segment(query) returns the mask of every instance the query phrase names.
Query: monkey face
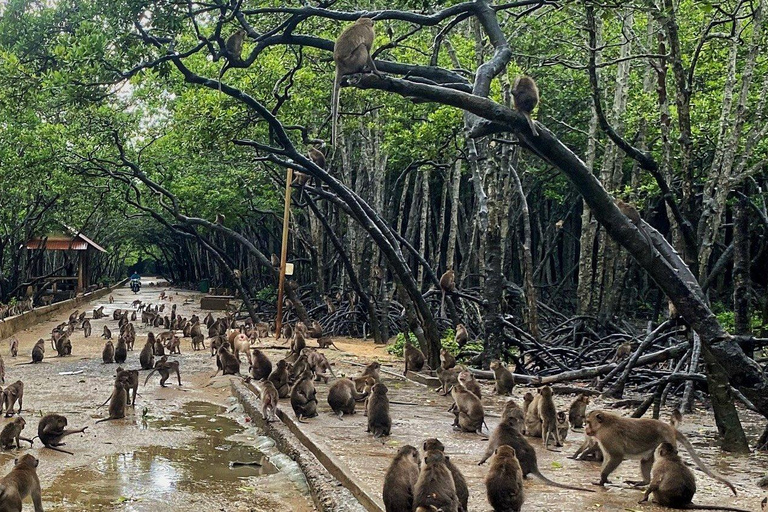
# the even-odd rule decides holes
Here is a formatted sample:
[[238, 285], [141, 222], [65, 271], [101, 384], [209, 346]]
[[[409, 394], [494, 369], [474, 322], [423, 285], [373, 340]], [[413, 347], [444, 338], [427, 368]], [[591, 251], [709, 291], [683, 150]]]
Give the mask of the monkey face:
[[597, 431], [600, 427], [603, 420], [604, 419], [601, 412], [597, 411], [591, 411], [588, 415], [585, 421], [585, 434], [588, 436], [595, 436]]
[[490, 364], [490, 368], [491, 370], [495, 370], [500, 367], [500, 362], [497, 360], [493, 360]]

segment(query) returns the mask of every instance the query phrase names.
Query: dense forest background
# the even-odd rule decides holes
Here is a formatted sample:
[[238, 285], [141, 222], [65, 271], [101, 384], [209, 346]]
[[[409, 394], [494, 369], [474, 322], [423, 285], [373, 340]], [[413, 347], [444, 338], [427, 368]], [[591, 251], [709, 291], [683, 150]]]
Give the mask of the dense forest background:
[[[765, 390], [759, 370], [761, 339], [768, 336], [768, 222], [766, 188], [768, 67], [764, 0], [726, 2], [661, 0], [597, 3], [588, 1], [440, 2], [409, 0], [391, 2], [121, 1], [114, 2], [9, 0], [0, 9], [0, 303], [21, 299], [29, 282], [29, 259], [22, 242], [66, 223], [109, 249], [94, 265], [94, 280], [117, 278], [136, 265], [193, 288], [204, 278], [246, 297], [248, 315], [273, 318], [277, 281], [270, 255], [279, 254], [286, 168], [312, 177], [293, 191], [288, 258], [297, 268], [288, 285], [288, 318], [319, 318], [330, 332], [386, 339], [401, 331], [413, 331], [434, 363], [436, 342], [462, 322], [485, 349], [478, 362], [509, 356], [525, 371], [521, 353], [540, 344], [571, 344], [532, 364], [555, 372], [583, 364], [582, 340], [600, 341], [603, 362], [616, 342], [638, 339], [679, 312], [704, 340], [704, 352], [728, 333], [743, 336], [725, 349], [733, 364], [723, 364], [732, 386]], [[341, 134], [334, 148], [329, 143], [333, 41], [342, 28], [362, 15], [373, 16], [377, 33], [373, 56], [384, 77], [355, 77], [341, 93]], [[534, 139], [512, 107], [511, 85], [521, 73], [534, 77], [542, 94], [535, 116], [543, 134]], [[240, 27], [248, 32], [241, 60], [227, 52], [225, 40]], [[632, 224], [619, 214], [609, 197], [635, 206], [644, 221]], [[447, 269], [455, 270], [457, 291], [443, 299], [437, 281]], [[696, 371], [701, 350], [689, 332], [685, 366]], [[303, 157], [310, 144], [323, 149], [328, 160], [323, 170]], [[748, 358], [751, 372], [734, 381], [734, 373]], [[753, 407], [768, 411], [765, 397]], [[708, 379], [721, 371], [708, 366]]]

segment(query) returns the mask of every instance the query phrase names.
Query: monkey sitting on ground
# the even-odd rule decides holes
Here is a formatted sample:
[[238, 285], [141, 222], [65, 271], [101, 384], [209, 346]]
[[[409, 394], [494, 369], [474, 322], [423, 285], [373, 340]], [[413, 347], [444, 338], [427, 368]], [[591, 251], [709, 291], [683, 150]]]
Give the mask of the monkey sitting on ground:
[[36, 472], [39, 462], [35, 457], [29, 454], [25, 454], [14, 461], [14, 466], [10, 472], [0, 480], [0, 511], [5, 512], [22, 512], [22, 502], [27, 496], [31, 496], [35, 512], [44, 512], [42, 503], [40, 482]]
[[[447, 455], [445, 458], [445, 464], [453, 479], [454, 485], [459, 502], [459, 512], [467, 512], [469, 493], [468, 486], [465, 478], [461, 472]], [[436, 450], [445, 453], [445, 448], [442, 442], [435, 438], [429, 438], [423, 442], [422, 449], [425, 454], [432, 450]]]
[[603, 455], [599, 445], [594, 437], [586, 436], [583, 442], [574, 454], [570, 458], [575, 460], [603, 462]]
[[111, 340], [107, 340], [105, 344], [104, 348], [102, 352], [102, 359], [104, 364], [109, 364], [114, 363], [115, 348]]
[[448, 410], [453, 412], [455, 416], [453, 426], [455, 430], [460, 430], [464, 432], [472, 432], [482, 436], [482, 427], [484, 423], [484, 413], [482, 404], [479, 398], [469, 391], [460, 382], [451, 389], [451, 395], [454, 400], [453, 406]]
[[366, 366], [360, 377], [366, 377], [371, 376], [376, 382], [380, 382], [380, 368], [381, 366], [379, 362], [375, 361]]
[[155, 341], [153, 333], [150, 332], [146, 342], [140, 353], [139, 359], [142, 370], [152, 370], [154, 363], [154, 345]]
[[220, 370], [223, 375], [240, 375], [240, 362], [229, 350], [229, 342], [223, 342], [217, 352], [217, 371], [211, 378], [215, 377]]
[[500, 395], [508, 395], [512, 393], [515, 384], [513, 375], [499, 360], [495, 360], [490, 363], [490, 369], [494, 372], [496, 393]]
[[18, 340], [15, 336], [11, 338], [10, 343], [10, 351], [11, 357], [17, 357], [18, 352], [18, 348], [19, 342]]
[[539, 134], [536, 128], [535, 123], [531, 117], [532, 113], [539, 101], [539, 92], [535, 82], [530, 76], [520, 76], [516, 78], [511, 92], [513, 97], [514, 108], [519, 112], [525, 116], [532, 134], [534, 137], [538, 137]]
[[458, 378], [460, 374], [464, 369], [464, 366], [459, 366], [446, 370], [444, 370], [441, 366], [437, 368], [436, 372], [441, 385], [437, 390], [435, 391], [445, 397], [458, 382]]
[[45, 348], [45, 339], [40, 338], [36, 343], [33, 348], [31, 354], [31, 361], [26, 363], [20, 363], [16, 365], [36, 364], [42, 362], [44, 358]]
[[398, 451], [385, 474], [383, 488], [383, 499], [385, 506], [385, 512], [392, 512], [413, 511], [413, 490], [419, 475], [419, 451], [411, 445], [404, 445]]
[[118, 337], [118, 342], [115, 348], [114, 361], [119, 364], [123, 364], [127, 359], [127, 352], [128, 350], [125, 338], [122, 335]]
[[445, 512], [458, 512], [460, 505], [452, 476], [445, 463], [446, 456], [438, 450], [431, 450], [425, 454], [418, 478], [414, 488], [414, 508], [424, 507], [427, 511], [436, 509]]
[[269, 376], [268, 380], [273, 383], [278, 392], [279, 399], [289, 397], [291, 388], [289, 381], [288, 363], [284, 360], [279, 360], [276, 365], [276, 367]]
[[2, 393], [3, 397], [3, 405], [6, 411], [6, 417], [10, 417], [14, 415], [13, 408], [17, 400], [18, 402], [18, 414], [21, 414], [23, 403], [24, 386], [23, 381], [19, 380], [12, 384], [11, 384], [5, 388]]
[[253, 349], [251, 358], [252, 364], [250, 370], [251, 377], [257, 381], [268, 378], [272, 371], [272, 364], [267, 355], [258, 349]]
[[584, 394], [580, 394], [572, 403], [569, 408], [568, 419], [573, 430], [583, 428], [586, 415], [586, 409], [589, 402], [589, 397]]
[[165, 384], [173, 370], [176, 374], [178, 379], [178, 385], [182, 387], [180, 376], [179, 361], [168, 361], [166, 356], [157, 361], [154, 368], [147, 376], [145, 380], [145, 387], [150, 377], [157, 371], [161, 377], [160, 383], [161, 387], [166, 387]]
[[587, 417], [585, 433], [596, 438], [605, 458], [601, 473], [601, 479], [596, 485], [602, 485], [609, 483], [608, 478], [625, 458], [640, 458], [643, 480], [639, 482], [626, 482], [632, 484], [647, 485], [650, 481], [654, 450], [663, 442], [668, 442], [674, 447], [678, 442], [682, 443], [695, 463], [705, 474], [729, 487], [736, 496], [736, 490], [732, 483], [708, 468], [701, 460], [688, 439], [673, 426], [658, 420], [642, 418], [625, 418], [609, 412], [599, 410], [590, 412]]
[[118, 374], [115, 380], [112, 394], [109, 400], [109, 417], [97, 421], [96, 423], [125, 418], [126, 405], [128, 402], [128, 377], [124, 374]]
[[570, 429], [570, 425], [565, 411], [558, 411], [556, 416], [557, 424], [557, 431], [560, 438], [561, 442], [566, 440], [568, 433]]
[[49, 414], [40, 419], [38, 426], [38, 437], [46, 448], [72, 455], [74, 453], [58, 448], [66, 444], [61, 442], [61, 439], [69, 435], [79, 433], [84, 433], [87, 427], [79, 429], [66, 429], [67, 423], [67, 419], [63, 415], [55, 414]]
[[487, 475], [485, 479], [486, 490], [488, 501], [496, 512], [519, 512], [525, 500], [522, 470], [514, 449], [507, 445], [502, 445], [496, 449]]
[[331, 144], [336, 147], [338, 124], [338, 114], [340, 91], [343, 76], [350, 74], [359, 73], [367, 70], [378, 75], [379, 73], [371, 57], [370, 51], [375, 36], [372, 19], [361, 17], [353, 24], [345, 28], [337, 39], [334, 45], [333, 57], [335, 64], [335, 75], [333, 86], [331, 104], [332, 129]]
[[513, 419], [520, 433], [522, 434], [524, 423], [524, 412], [512, 397], [505, 404], [502, 410], [501, 418], [501, 422], [504, 422], [509, 419]]
[[424, 355], [420, 350], [409, 343], [406, 342], [404, 348], [405, 369], [403, 375], [407, 375], [408, 371], [419, 372], [424, 368], [426, 359]]
[[112, 334], [110, 329], [109, 329], [107, 325], [105, 325], [104, 324], [102, 337], [106, 339], [110, 339], [112, 338]]
[[83, 322], [82, 326], [84, 334], [84, 337], [90, 337], [92, 333], [92, 328], [89, 320], [86, 318]]
[[26, 427], [26, 422], [22, 417], [18, 416], [5, 425], [5, 426], [0, 434], [0, 447], [5, 450], [13, 448], [14, 441], [17, 449], [20, 449], [20, 439], [30, 443], [30, 446], [33, 446], [33, 440], [21, 436], [21, 432]]
[[341, 420], [344, 414], [350, 415], [355, 413], [355, 403], [364, 400], [368, 395], [368, 393], [358, 393], [352, 380], [347, 378], [342, 378], [336, 380], [331, 386], [328, 392], [327, 400], [332, 410]]
[[610, 363], [614, 363], [622, 361], [630, 356], [632, 352], [632, 346], [630, 342], [626, 342], [618, 346], [613, 357], [610, 361]]
[[749, 512], [742, 509], [724, 506], [712, 506], [693, 504], [692, 499], [696, 491], [696, 485], [694, 473], [687, 467], [680, 457], [674, 445], [664, 441], [655, 450], [650, 483], [644, 494], [643, 498], [639, 503], [647, 502], [652, 493], [656, 503], [663, 506], [678, 509], [689, 509], [722, 510], [741, 512]]
[[303, 418], [312, 418], [317, 416], [317, 406], [316, 391], [313, 384], [313, 375], [311, 370], [307, 369], [295, 383], [291, 389], [290, 398], [291, 404], [298, 421], [304, 423]]
[[388, 389], [384, 383], [378, 382], [371, 389], [371, 393], [368, 399], [367, 408], [367, 428], [366, 432], [370, 432], [376, 438], [390, 435], [392, 423], [389, 410], [389, 400], [387, 395]]

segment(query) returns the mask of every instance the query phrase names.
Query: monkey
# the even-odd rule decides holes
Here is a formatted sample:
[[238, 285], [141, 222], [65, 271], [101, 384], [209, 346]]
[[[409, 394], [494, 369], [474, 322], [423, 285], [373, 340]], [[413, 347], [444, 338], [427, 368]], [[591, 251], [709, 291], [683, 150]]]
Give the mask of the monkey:
[[224, 336], [216, 336], [213, 337], [209, 346], [211, 350], [211, 356], [215, 356], [218, 352], [218, 350], [226, 343], [229, 347], [229, 345]]
[[[135, 407], [135, 401], [139, 385], [139, 370], [125, 370], [121, 367], [116, 368], [116, 379], [125, 379], [126, 391], [126, 398], [127, 400], [126, 405], [131, 405]], [[133, 391], [132, 396], [132, 400], [129, 399], [131, 390]]]
[[384, 477], [383, 492], [383, 499], [385, 506], [385, 512], [413, 511], [414, 487], [419, 476], [420, 455], [417, 449], [410, 445], [404, 445], [398, 451], [387, 470]]
[[[233, 62], [240, 64], [242, 61], [242, 51], [245, 38], [247, 34], [244, 29], [240, 28], [227, 38], [225, 45], [227, 62], [223, 64], [218, 76], [219, 86], [219, 94], [221, 91], [221, 81], [226, 70], [231, 67]], [[216, 222], [220, 224], [219, 217], [221, 215], [223, 221], [223, 215], [217, 213]]]
[[204, 337], [202, 334], [199, 333], [191, 336], [192, 340], [191, 342], [193, 347], [193, 350], [197, 351], [198, 350], [205, 350]]
[[102, 337], [106, 339], [110, 339], [112, 338], [112, 334], [110, 329], [109, 329], [107, 325], [105, 325], [104, 324]]
[[333, 411], [341, 421], [344, 414], [350, 415], [355, 413], [355, 402], [362, 401], [368, 396], [367, 391], [361, 394], [357, 392], [353, 380], [346, 378], [339, 378], [331, 386], [328, 392], [327, 401]]
[[31, 355], [31, 361], [26, 363], [20, 363], [16, 365], [36, 364], [42, 362], [44, 358], [45, 348], [45, 339], [40, 338], [33, 347]]
[[162, 342], [162, 341], [159, 337], [157, 338], [156, 338], [154, 343], [153, 352], [155, 356], [161, 356], [161, 357], [165, 355], [165, 348]]
[[[643, 224], [641, 216], [637, 209], [632, 205], [616, 197], [615, 203], [621, 213], [627, 217], [636, 227], [640, 232], [651, 248], [654, 245], [650, 235], [646, 231]], [[619, 355], [619, 350], [625, 349], [627, 358], [631, 352], [631, 344], [628, 342], [619, 346], [613, 360], [610, 362], [616, 362]], [[675, 306], [670, 303], [670, 308], [671, 310], [670, 317], [676, 316], [676, 310], [672, 311]]]
[[597, 442], [594, 437], [585, 436], [585, 439], [575, 453], [572, 456], [568, 457], [575, 460], [603, 462], [603, 455], [598, 443]]
[[22, 501], [31, 496], [35, 512], [43, 512], [40, 481], [36, 472], [39, 462], [32, 454], [23, 454], [20, 458], [14, 459], [14, 466], [10, 472], [0, 480], [0, 512], [22, 512]]
[[92, 328], [89, 320], [87, 319], [86, 318], [83, 322], [82, 326], [84, 335], [86, 338], [91, 336], [92, 332]]
[[444, 305], [446, 293], [453, 293], [456, 291], [455, 278], [455, 273], [453, 269], [448, 269], [441, 277], [439, 281], [439, 285], [442, 293], [441, 300], [440, 312], [440, 316], [444, 316]]
[[320, 168], [325, 169], [326, 163], [326, 158], [323, 152], [314, 146], [308, 146], [308, 156], [312, 162]]
[[293, 337], [293, 330], [289, 323], [287, 323], [283, 325], [282, 330], [282, 337], [286, 339], [287, 340]]
[[126, 342], [123, 336], [118, 336], [118, 342], [115, 348], [114, 361], [119, 364], [124, 364], [127, 358], [127, 347]]
[[220, 370], [223, 375], [240, 375], [240, 361], [229, 350], [229, 343], [224, 341], [217, 351], [217, 371], [211, 378], [215, 377]]
[[174, 335], [166, 342], [166, 347], [171, 355], [172, 354], [181, 355], [180, 346], [180, 342], [179, 338]]
[[526, 393], [524, 400], [524, 410], [525, 412], [524, 427], [523, 433], [528, 436], [533, 437], [542, 437], [542, 424], [541, 417], [539, 413], [539, 404], [542, 398], [541, 393], [537, 393], [534, 397], [532, 393]]
[[304, 335], [298, 327], [294, 331], [294, 335], [291, 342], [291, 346], [288, 358], [292, 358], [294, 360], [299, 356], [302, 350], [306, 347], [306, 343]]
[[452, 476], [445, 463], [446, 458], [443, 452], [436, 450], [430, 450], [424, 456], [417, 481], [414, 487], [414, 509], [418, 510], [420, 506], [432, 511], [432, 507], [444, 512], [459, 512], [459, 501]]
[[103, 312], [104, 306], [100, 306], [100, 307], [93, 310], [93, 314], [92, 315], [93, 319], [100, 319], [106, 316]]
[[[215, 223], [219, 225], [223, 225], [225, 220], [226, 220], [226, 216], [224, 214], [217, 212], [216, 215], [215, 219]], [[243, 31], [241, 30], [229, 37], [228, 40], [235, 38], [236, 41], [236, 39], [237, 33]], [[238, 55], [237, 59], [240, 60], [240, 56], [242, 48], [241, 49], [240, 47], [240, 52]], [[240, 46], [242, 47], [242, 41], [241, 39]], [[228, 48], [229, 50], [229, 45]]]
[[586, 408], [590, 401], [588, 396], [582, 393], [573, 401], [569, 408], [568, 419], [572, 429], [582, 429], [584, 425], [584, 421], [586, 414]]
[[289, 396], [291, 388], [289, 384], [289, 376], [287, 366], [287, 362], [284, 360], [279, 360], [276, 365], [276, 367], [269, 376], [268, 379], [275, 387], [277, 389], [279, 398], [285, 398]]
[[497, 394], [502, 395], [508, 395], [512, 393], [515, 384], [513, 375], [499, 360], [495, 360], [490, 363], [490, 369], [494, 372], [495, 380], [495, 389]]
[[180, 375], [180, 365], [179, 361], [167, 361], [167, 356], [165, 356], [157, 361], [152, 371], [146, 377], [144, 385], [146, 386], [147, 383], [152, 374], [156, 371], [160, 374], [161, 378], [160, 383], [161, 387], [166, 387], [165, 384], [169, 377], [172, 370], [177, 374], [178, 385], [182, 386]]
[[384, 383], [378, 382], [371, 388], [371, 393], [368, 399], [367, 410], [367, 428], [366, 432], [370, 432], [376, 438], [390, 435], [392, 423], [389, 410], [389, 399], [387, 395], [388, 389]]
[[131, 320], [132, 322], [137, 320], [137, 315], [136, 311], [133, 311], [131, 314]]
[[18, 414], [21, 414], [23, 403], [24, 385], [21, 380], [17, 380], [17, 381], [7, 386], [3, 392], [3, 401], [6, 412], [5, 416], [10, 417], [14, 415], [13, 408], [16, 402], [18, 401]]
[[419, 372], [425, 367], [425, 356], [420, 350], [406, 341], [404, 348], [405, 371], [404, 371], [403, 375], [407, 375], [408, 371]]
[[614, 363], [622, 361], [630, 356], [632, 349], [631, 343], [627, 342], [618, 346], [613, 357], [610, 362]]
[[[361, 376], [352, 379], [355, 385], [355, 388], [358, 393], [363, 393], [366, 389], [369, 391], [377, 381], [373, 377], [369, 376]], [[368, 413], [365, 411], [364, 415]]]
[[540, 471], [538, 467], [537, 457], [535, 449], [521, 433], [520, 430], [519, 420], [515, 417], [509, 416], [501, 421], [492, 433], [487, 447], [482, 459], [477, 464], [482, 465], [493, 455], [497, 448], [503, 445], [507, 445], [511, 447], [515, 450], [517, 459], [520, 463], [522, 469], [522, 473], [524, 478], [531, 474], [535, 476], [548, 485], [559, 488], [583, 491], [588, 492], [596, 492], [590, 489], [584, 489], [555, 482], [544, 476]]
[[540, 399], [538, 403], [538, 413], [542, 426], [541, 436], [545, 444], [545, 449], [548, 449], [550, 437], [554, 437], [556, 447], [561, 447], [562, 444], [558, 430], [556, 406], [554, 402], [552, 388], [549, 386], [544, 386], [540, 391]]
[[320, 337], [317, 339], [318, 347], [322, 349], [329, 349], [332, 345], [335, 349], [340, 351], [340, 349], [338, 348], [330, 337]]
[[677, 429], [682, 424], [683, 420], [682, 414], [680, 410], [678, 409], [674, 409], [672, 413], [671, 412], [670, 424]]
[[524, 396], [524, 402], [523, 409], [524, 415], [528, 416], [527, 415], [530, 406], [534, 400], [535, 399], [532, 393], [530, 392], [526, 392]]
[[[449, 457], [445, 457], [445, 465], [451, 474], [459, 503], [459, 511], [468, 512], [468, 504], [469, 492], [467, 483], [465, 478], [461, 472], [452, 461]], [[442, 442], [435, 438], [430, 438], [423, 441], [422, 449], [425, 454], [431, 450], [436, 450], [445, 453], [445, 448]]]
[[565, 411], [558, 411], [556, 417], [557, 427], [557, 431], [560, 438], [561, 442], [567, 438], [568, 433], [570, 429], [570, 424], [567, 418]]
[[17, 449], [21, 448], [20, 443], [20, 439], [30, 443], [30, 446], [33, 446], [33, 440], [21, 436], [22, 431], [26, 425], [26, 421], [20, 416], [18, 416], [5, 425], [0, 435], [0, 447], [5, 450], [13, 448], [14, 441]]
[[281, 261], [279, 257], [274, 253], [272, 253], [270, 257], [270, 262], [273, 267], [278, 268], [281, 266]]
[[72, 350], [72, 346], [71, 341], [68, 334], [65, 334], [58, 339], [56, 346], [57, 356], [60, 357], [71, 355]]
[[111, 340], [107, 340], [105, 344], [104, 348], [102, 352], [102, 359], [104, 364], [109, 364], [114, 363], [115, 348]]
[[331, 105], [332, 127], [331, 144], [336, 147], [339, 102], [341, 83], [344, 75], [359, 73], [367, 70], [380, 75], [371, 57], [371, 49], [375, 35], [373, 27], [373, 19], [361, 17], [353, 24], [345, 28], [337, 39], [334, 45], [333, 57], [335, 64], [335, 75], [333, 86]]
[[502, 445], [495, 450], [485, 482], [488, 501], [496, 512], [519, 512], [525, 500], [525, 495], [523, 487], [523, 476], [521, 466], [517, 458], [514, 448], [507, 445]]
[[116, 321], [120, 319], [121, 315], [121, 309], [115, 309], [117, 310], [113, 311], [113, 320], [115, 320]]
[[761, 501], [761, 511], [764, 512], [768, 512], [768, 496]]
[[147, 340], [142, 350], [141, 350], [139, 359], [142, 370], [152, 370], [154, 363], [154, 346], [155, 342], [153, 333], [149, 332]]
[[460, 382], [452, 388], [451, 395], [454, 400], [454, 404], [451, 409], [455, 417], [453, 425], [454, 429], [466, 432], [472, 432], [482, 436], [482, 426], [484, 422], [484, 412], [480, 398], [469, 392]]
[[602, 468], [600, 481], [595, 484], [601, 486], [608, 482], [608, 477], [625, 458], [640, 458], [643, 480], [639, 483], [646, 486], [650, 481], [654, 449], [663, 442], [667, 442], [674, 446], [680, 441], [689, 453], [695, 464], [707, 475], [729, 487], [736, 496], [736, 490], [732, 483], [709, 469], [701, 460], [688, 439], [674, 427], [659, 420], [640, 418], [625, 418], [606, 411], [596, 410], [587, 414], [585, 434], [596, 438], [605, 458]]
[[307, 359], [310, 367], [315, 374], [315, 380], [318, 381], [322, 379], [326, 384], [328, 380], [328, 374], [334, 378], [336, 377], [330, 363], [324, 354], [318, 352], [314, 349], [306, 348], [301, 352], [307, 355]]
[[316, 391], [313, 384], [313, 375], [311, 370], [306, 370], [294, 384], [291, 389], [290, 396], [291, 405], [299, 422], [304, 423], [303, 418], [312, 418], [317, 416], [317, 406]]
[[321, 338], [323, 333], [321, 324], [315, 320], [312, 320], [309, 327], [307, 329], [306, 336], [313, 338]]
[[249, 364], [249, 366], [252, 365], [252, 361], [250, 345], [250, 340], [244, 334], [234, 331], [236, 334], [230, 337], [229, 343], [233, 348], [234, 352], [233, 353], [239, 362], [241, 352], [244, 353]]
[[253, 349], [251, 358], [252, 364], [250, 369], [251, 377], [257, 381], [268, 378], [272, 371], [272, 364], [267, 355], [258, 349]]
[[380, 372], [379, 370], [381, 366], [379, 362], [374, 361], [367, 365], [360, 377], [365, 377], [369, 376], [373, 378], [376, 382], [380, 382]]
[[524, 421], [524, 412], [515, 401], [512, 397], [505, 404], [502, 410], [501, 421], [504, 422], [510, 419], [515, 421], [515, 426], [521, 434], [523, 433]]
[[15, 336], [11, 338], [10, 343], [10, 353], [13, 358], [17, 357], [18, 352], [18, 348], [19, 342], [18, 340]]
[[262, 415], [267, 423], [271, 422], [276, 419], [276, 412], [279, 399], [278, 391], [270, 380], [265, 380], [261, 382], [260, 381], [257, 387], [262, 404]]
[[533, 111], [539, 102], [539, 91], [535, 81], [530, 76], [520, 76], [515, 79], [512, 92], [514, 108], [519, 112], [525, 116], [532, 134], [534, 137], [538, 137], [539, 134], [536, 128], [535, 123], [531, 117]]
[[448, 370], [456, 366], [456, 359], [447, 349], [443, 348], [440, 353], [440, 357], [441, 365], [444, 370]]
[[477, 381], [474, 377], [468, 370], [463, 370], [458, 376], [458, 380], [466, 389], [472, 393], [479, 399], [483, 398], [482, 397], [481, 389]]
[[661, 506], [679, 509], [723, 510], [741, 512], [748, 512], [742, 509], [725, 506], [712, 506], [693, 504], [692, 499], [696, 491], [696, 484], [694, 474], [681, 459], [675, 446], [667, 442], [663, 442], [655, 450], [650, 483], [639, 503], [646, 503], [652, 493], [655, 501]]
[[438, 378], [441, 383], [441, 387], [436, 390], [440, 395], [444, 396], [448, 394], [453, 386], [455, 386], [458, 382], [458, 376], [464, 368], [462, 367], [455, 367], [448, 370], [444, 370], [441, 365], [436, 371]]
[[74, 453], [58, 448], [65, 445], [60, 440], [69, 435], [79, 433], [84, 433], [88, 426], [78, 429], [65, 429], [68, 423], [65, 416], [57, 414], [49, 414], [40, 419], [38, 426], [38, 437], [46, 448], [72, 455]]
[[118, 373], [114, 383], [114, 386], [112, 394], [109, 400], [109, 417], [96, 421], [96, 423], [125, 418], [125, 412], [127, 403], [129, 403], [128, 396], [128, 377], [123, 373]]

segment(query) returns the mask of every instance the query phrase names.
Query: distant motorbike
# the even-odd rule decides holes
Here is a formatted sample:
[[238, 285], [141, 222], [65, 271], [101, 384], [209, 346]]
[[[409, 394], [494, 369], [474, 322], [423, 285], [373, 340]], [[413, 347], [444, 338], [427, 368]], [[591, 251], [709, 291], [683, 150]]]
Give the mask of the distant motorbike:
[[138, 293], [139, 292], [141, 287], [141, 284], [140, 280], [135, 279], [130, 281], [130, 287], [134, 294]]

